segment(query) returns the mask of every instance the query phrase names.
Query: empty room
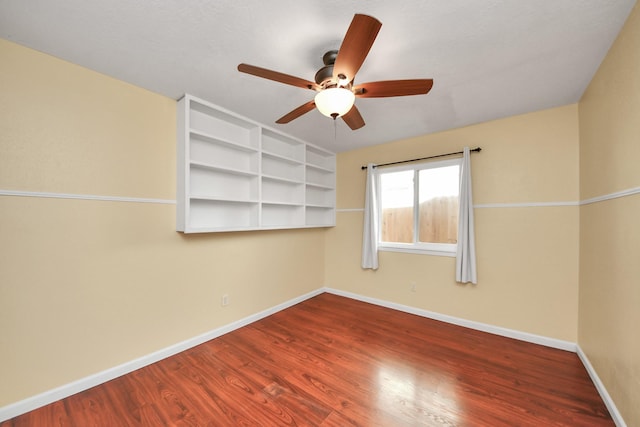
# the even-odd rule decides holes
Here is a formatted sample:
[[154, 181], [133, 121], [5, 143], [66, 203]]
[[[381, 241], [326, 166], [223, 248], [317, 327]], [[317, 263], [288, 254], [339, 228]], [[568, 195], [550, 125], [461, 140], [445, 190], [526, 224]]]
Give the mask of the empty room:
[[549, 426], [640, 426], [640, 167], [640, 6], [633, 0], [409, 1], [156, 1], [4, 0], [0, 2], [0, 426]]

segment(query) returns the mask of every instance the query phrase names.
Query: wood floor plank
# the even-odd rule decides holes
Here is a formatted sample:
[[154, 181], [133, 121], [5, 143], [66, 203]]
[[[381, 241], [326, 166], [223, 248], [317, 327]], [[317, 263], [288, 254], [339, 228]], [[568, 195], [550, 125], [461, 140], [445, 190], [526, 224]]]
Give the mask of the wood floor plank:
[[614, 426], [613, 421], [576, 354], [485, 333], [329, 294], [322, 294], [206, 343], [103, 384], [2, 423], [0, 427], [33, 426], [308, 426], [320, 427], [377, 426]]

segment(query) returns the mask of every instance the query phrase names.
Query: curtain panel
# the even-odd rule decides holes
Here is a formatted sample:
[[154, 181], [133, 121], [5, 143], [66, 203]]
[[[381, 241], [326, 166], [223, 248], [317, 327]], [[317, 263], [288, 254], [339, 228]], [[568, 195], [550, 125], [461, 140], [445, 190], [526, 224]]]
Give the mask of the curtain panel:
[[463, 158], [460, 173], [460, 178], [458, 238], [456, 257], [456, 281], [460, 283], [470, 283], [477, 284], [476, 254], [475, 251], [474, 220], [470, 160], [470, 152], [469, 147], [465, 147], [463, 153]]
[[361, 265], [363, 269], [369, 269], [378, 270], [378, 249], [377, 245], [378, 233], [378, 205], [377, 180], [373, 164], [368, 164], [367, 169], [365, 201], [363, 234], [362, 255]]

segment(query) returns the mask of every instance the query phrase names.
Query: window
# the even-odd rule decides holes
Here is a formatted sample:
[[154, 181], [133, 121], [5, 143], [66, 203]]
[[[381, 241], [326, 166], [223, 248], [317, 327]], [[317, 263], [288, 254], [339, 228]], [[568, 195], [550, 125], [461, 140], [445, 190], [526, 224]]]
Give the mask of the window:
[[458, 228], [460, 159], [454, 159], [407, 166], [402, 166], [377, 170], [378, 186], [379, 191], [378, 198], [380, 202], [378, 248], [384, 250], [414, 252], [448, 256], [455, 256]]

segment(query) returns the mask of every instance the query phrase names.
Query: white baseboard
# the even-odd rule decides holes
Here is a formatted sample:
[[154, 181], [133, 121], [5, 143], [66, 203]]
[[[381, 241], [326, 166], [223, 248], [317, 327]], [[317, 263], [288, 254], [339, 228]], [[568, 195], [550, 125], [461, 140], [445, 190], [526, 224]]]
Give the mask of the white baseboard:
[[389, 308], [423, 317], [461, 326], [472, 329], [490, 333], [523, 341], [572, 352], [576, 352], [577, 345], [571, 342], [528, 333], [510, 329], [468, 320], [400, 304], [343, 291], [330, 288], [324, 288], [325, 292]]
[[166, 358], [228, 333], [299, 303], [322, 293], [324, 289], [318, 289], [270, 308], [203, 334], [136, 359], [56, 388], [0, 408], [0, 422], [4, 421], [41, 407], [111, 380]]
[[625, 427], [627, 426], [616, 406], [608, 392], [590, 362], [588, 358], [579, 345], [578, 344], [576, 353], [582, 362], [596, 388], [608, 409], [611, 416], [617, 427]]

